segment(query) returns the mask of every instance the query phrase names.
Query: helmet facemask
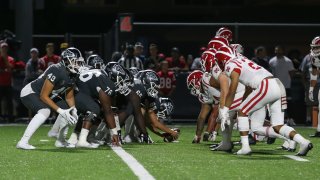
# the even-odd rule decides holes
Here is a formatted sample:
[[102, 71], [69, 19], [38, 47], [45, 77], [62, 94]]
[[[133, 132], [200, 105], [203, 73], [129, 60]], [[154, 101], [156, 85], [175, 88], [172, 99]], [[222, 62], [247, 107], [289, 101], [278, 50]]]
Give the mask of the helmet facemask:
[[131, 92], [131, 89], [129, 87], [130, 83], [129, 83], [124, 79], [120, 76], [117, 76], [115, 84], [116, 88], [116, 90], [115, 91], [126, 96]]
[[159, 85], [158, 85], [154, 82], [150, 82], [150, 83], [146, 89], [148, 96], [155, 98], [157, 97], [158, 93], [158, 91]]

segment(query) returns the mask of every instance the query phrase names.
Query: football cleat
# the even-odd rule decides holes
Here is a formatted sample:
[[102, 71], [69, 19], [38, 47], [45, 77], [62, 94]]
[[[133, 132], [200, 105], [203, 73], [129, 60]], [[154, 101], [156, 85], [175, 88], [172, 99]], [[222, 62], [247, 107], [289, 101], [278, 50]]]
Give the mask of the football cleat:
[[218, 147], [220, 144], [221, 143], [216, 143], [211, 145], [208, 147], [211, 149]]
[[55, 142], [55, 147], [60, 148], [75, 148], [75, 145], [73, 144], [71, 144], [65, 141], [65, 142], [57, 140]]
[[318, 131], [316, 131], [314, 135], [308, 135], [311, 137], [320, 137], [320, 132]]
[[94, 149], [99, 147], [99, 144], [90, 143], [86, 142], [81, 142], [79, 140], [75, 146], [78, 148], [89, 148]]
[[300, 145], [300, 149], [298, 153], [295, 155], [300, 156], [306, 156], [309, 151], [313, 148], [313, 144], [309, 141], [307, 143], [301, 144]]
[[208, 141], [214, 142], [215, 141], [217, 136], [217, 132], [213, 131], [215, 132], [211, 132], [209, 135]]
[[251, 155], [251, 151], [252, 152], [250, 148], [242, 148], [234, 154], [239, 155]]
[[195, 135], [193, 140], [192, 143], [200, 143], [201, 137], [196, 135]]
[[221, 143], [216, 147], [212, 148], [211, 151], [221, 151], [232, 152], [233, 147], [233, 143], [232, 142], [226, 143], [223, 142]]
[[209, 137], [209, 133], [208, 132], [204, 132], [203, 137], [203, 141], [208, 141]]
[[20, 149], [29, 150], [33, 150], [37, 148], [27, 143], [22, 143], [24, 142], [19, 141], [16, 146], [16, 148]]

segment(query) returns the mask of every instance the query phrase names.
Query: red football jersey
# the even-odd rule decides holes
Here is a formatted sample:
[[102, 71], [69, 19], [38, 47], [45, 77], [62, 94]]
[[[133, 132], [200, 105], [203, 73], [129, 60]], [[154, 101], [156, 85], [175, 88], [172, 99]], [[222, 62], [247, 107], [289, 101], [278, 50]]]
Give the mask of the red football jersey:
[[[0, 85], [3, 86], [11, 86], [12, 72], [11, 70], [6, 67], [4, 62], [2, 56], [0, 56]], [[13, 58], [10, 56], [7, 57], [9, 64], [11, 64], [14, 68], [15, 63]]]
[[47, 69], [50, 65], [55, 64], [57, 64], [60, 60], [60, 56], [56, 55], [54, 55], [50, 57], [49, 58], [46, 54], [45, 56], [41, 58], [44, 62], [44, 65], [45, 63], [44, 69]]
[[162, 94], [168, 95], [168, 94], [175, 85], [176, 87], [176, 80], [175, 75], [173, 71], [168, 71], [166, 74], [161, 71], [160, 71], [157, 73], [160, 79], [160, 91], [164, 93]]

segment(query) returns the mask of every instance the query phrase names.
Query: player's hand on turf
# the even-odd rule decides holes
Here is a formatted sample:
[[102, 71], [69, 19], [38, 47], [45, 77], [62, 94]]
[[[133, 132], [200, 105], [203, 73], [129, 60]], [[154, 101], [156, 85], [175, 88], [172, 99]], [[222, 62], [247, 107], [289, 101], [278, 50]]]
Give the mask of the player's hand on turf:
[[314, 101], [313, 91], [314, 90], [310, 88], [309, 91], [309, 99], [310, 101]]
[[202, 136], [199, 136], [195, 135], [193, 140], [192, 143], [200, 143], [201, 137]]
[[223, 108], [219, 108], [219, 115], [221, 118], [221, 130], [224, 131], [226, 127], [226, 125], [230, 125], [230, 121], [229, 112], [228, 113], [229, 109], [230, 108], [224, 107]]
[[117, 134], [113, 134], [115, 135], [112, 135], [112, 145], [115, 146], [121, 146], [121, 144], [119, 140], [119, 136]]

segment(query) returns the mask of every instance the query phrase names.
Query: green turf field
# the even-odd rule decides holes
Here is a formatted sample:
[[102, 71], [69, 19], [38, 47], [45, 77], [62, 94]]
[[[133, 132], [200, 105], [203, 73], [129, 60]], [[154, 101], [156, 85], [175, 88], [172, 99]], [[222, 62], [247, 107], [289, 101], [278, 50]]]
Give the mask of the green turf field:
[[[127, 145], [123, 145], [123, 149], [132, 155], [157, 179], [265, 179], [320, 179], [320, 138], [316, 139], [311, 139], [314, 145], [314, 149], [304, 158], [309, 160], [309, 162], [298, 162], [283, 156], [294, 154], [274, 149], [283, 143], [281, 140], [276, 140], [276, 144], [268, 145], [262, 142], [252, 146], [253, 154], [250, 156], [238, 156], [223, 152], [213, 152], [209, 151], [209, 143], [191, 144], [195, 127], [191, 126], [181, 126], [180, 143], [164, 143], [161, 138], [153, 136], [156, 144], [149, 145], [133, 144]], [[95, 150], [89, 149], [59, 149], [54, 147], [54, 140], [46, 137], [49, 127], [43, 127], [37, 131], [30, 143], [38, 148], [32, 151], [21, 150], [14, 147], [25, 130], [25, 126], [18, 127], [0, 127], [0, 179], [138, 179], [129, 168], [109, 147], [105, 146]], [[314, 130], [310, 128], [297, 128], [304, 136], [314, 133]], [[236, 131], [234, 134], [234, 140], [238, 139]], [[240, 146], [235, 146], [234, 151], [238, 150]]]

